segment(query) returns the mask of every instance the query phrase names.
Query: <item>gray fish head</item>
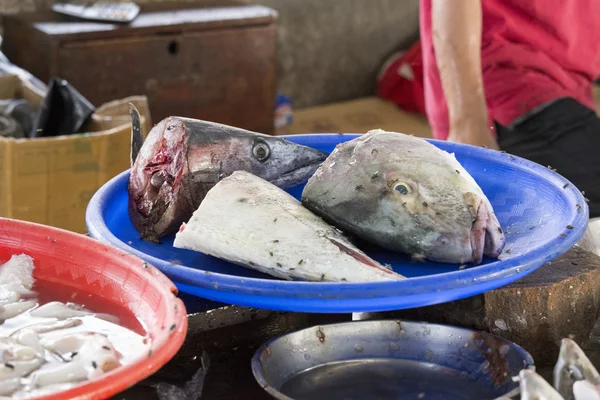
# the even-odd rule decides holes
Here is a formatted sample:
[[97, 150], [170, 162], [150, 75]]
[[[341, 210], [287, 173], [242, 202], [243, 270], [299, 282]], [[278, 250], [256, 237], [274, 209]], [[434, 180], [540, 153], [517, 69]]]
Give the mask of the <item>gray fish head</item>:
[[376, 135], [369, 133], [354, 141], [339, 146], [331, 157], [326, 160], [308, 183], [303, 194], [303, 202], [310, 208], [324, 216], [331, 222], [383, 247], [434, 261], [454, 263], [481, 262], [484, 254], [492, 257], [500, 255], [504, 244], [504, 236], [489, 202], [477, 184], [451, 154], [443, 152], [421, 139], [394, 133], [381, 133]]
[[129, 213], [132, 222], [144, 240], [157, 242], [160, 237], [177, 231], [183, 222], [187, 221], [199, 205], [208, 191], [220, 180], [238, 170], [250, 172], [282, 188], [294, 186], [304, 182], [310, 177], [328, 154], [276, 137], [261, 134], [213, 122], [179, 117], [169, 117], [153, 127], [136, 157], [130, 173], [129, 190]]

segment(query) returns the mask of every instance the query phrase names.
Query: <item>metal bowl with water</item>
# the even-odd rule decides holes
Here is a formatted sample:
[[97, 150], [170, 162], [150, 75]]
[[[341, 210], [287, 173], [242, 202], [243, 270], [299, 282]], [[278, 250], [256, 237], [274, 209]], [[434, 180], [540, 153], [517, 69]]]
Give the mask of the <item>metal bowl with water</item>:
[[496, 336], [483, 332], [443, 325], [395, 320], [360, 321], [312, 327], [278, 337], [262, 345], [256, 352], [252, 360], [252, 371], [259, 384], [274, 398], [282, 400], [333, 400], [407, 399], [444, 400], [467, 399], [489, 400], [518, 394], [519, 385], [511, 379], [523, 368], [534, 369], [532, 357], [518, 345]]

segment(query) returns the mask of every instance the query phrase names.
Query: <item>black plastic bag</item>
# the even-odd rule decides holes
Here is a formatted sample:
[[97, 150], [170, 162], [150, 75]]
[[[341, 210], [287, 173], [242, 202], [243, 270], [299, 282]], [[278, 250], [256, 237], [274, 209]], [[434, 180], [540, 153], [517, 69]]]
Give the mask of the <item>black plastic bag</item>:
[[58, 78], [54, 78], [49, 81], [48, 90], [45, 97], [41, 103], [32, 129], [30, 134], [30, 138], [47, 137], [62, 135], [70, 135], [78, 132], [91, 116], [95, 110], [94, 106], [65, 80]]
[[163, 382], [159, 383], [156, 388], [158, 396], [160, 400], [197, 400], [201, 398], [206, 376], [210, 367], [210, 361], [207, 353], [203, 350], [201, 357], [201, 366], [193, 376], [190, 381], [186, 382], [183, 388]]

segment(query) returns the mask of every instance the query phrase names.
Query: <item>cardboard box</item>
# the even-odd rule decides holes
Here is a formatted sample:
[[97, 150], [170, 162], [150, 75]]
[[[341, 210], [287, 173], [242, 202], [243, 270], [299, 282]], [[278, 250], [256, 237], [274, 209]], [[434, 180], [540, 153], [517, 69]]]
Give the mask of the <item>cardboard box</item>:
[[425, 116], [404, 111], [394, 104], [376, 97], [367, 97], [359, 99], [338, 103], [312, 107], [293, 111], [293, 123], [278, 130], [276, 134], [327, 133], [365, 133], [369, 130], [378, 128], [386, 130], [396, 131], [421, 137], [428, 138], [432, 137], [431, 129]]
[[[85, 212], [90, 198], [107, 181], [130, 166], [130, 149], [131, 127], [128, 103], [133, 102], [142, 115], [142, 126], [144, 136], [151, 129], [151, 120], [147, 97], [135, 96], [104, 104], [99, 107], [84, 128], [88, 133], [37, 139], [12, 139], [0, 138], [0, 216], [45, 224], [81, 233], [86, 233]], [[25, 98], [36, 108], [44, 96], [14, 76], [1, 76], [0, 81], [0, 98]]]

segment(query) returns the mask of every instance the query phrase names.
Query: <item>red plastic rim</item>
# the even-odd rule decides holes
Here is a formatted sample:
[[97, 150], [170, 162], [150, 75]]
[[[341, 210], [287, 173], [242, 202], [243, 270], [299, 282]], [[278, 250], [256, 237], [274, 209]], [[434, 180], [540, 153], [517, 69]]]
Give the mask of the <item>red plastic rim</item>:
[[151, 375], [172, 359], [182, 346], [187, 330], [187, 316], [184, 304], [176, 295], [177, 290], [173, 283], [157, 269], [135, 256], [85, 236], [64, 230], [28, 222], [0, 218], [0, 263], [4, 263], [14, 254], [27, 254], [33, 258], [35, 266], [34, 277], [47, 283], [53, 282], [98, 295], [112, 305], [117, 305], [132, 313], [139, 321], [151, 338], [151, 350], [135, 362], [116, 369], [98, 379], [80, 385], [70, 390], [36, 398], [36, 400], [105, 399], [125, 390]]

